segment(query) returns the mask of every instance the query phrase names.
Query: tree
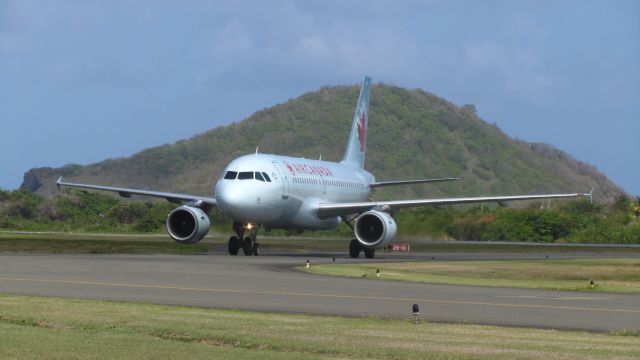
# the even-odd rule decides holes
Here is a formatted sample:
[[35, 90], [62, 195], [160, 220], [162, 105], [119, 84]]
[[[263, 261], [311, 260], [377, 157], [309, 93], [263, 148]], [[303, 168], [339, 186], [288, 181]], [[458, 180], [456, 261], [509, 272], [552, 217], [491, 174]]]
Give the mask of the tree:
[[466, 104], [461, 107], [461, 111], [475, 115], [477, 114], [477, 110], [475, 105], [471, 104]]

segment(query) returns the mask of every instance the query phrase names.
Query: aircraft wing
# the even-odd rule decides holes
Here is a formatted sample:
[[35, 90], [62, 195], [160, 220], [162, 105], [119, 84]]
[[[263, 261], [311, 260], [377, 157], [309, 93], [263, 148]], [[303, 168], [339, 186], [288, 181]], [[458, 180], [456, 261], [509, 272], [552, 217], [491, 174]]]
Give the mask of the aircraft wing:
[[425, 199], [407, 200], [381, 201], [344, 203], [326, 203], [320, 204], [316, 214], [320, 218], [326, 218], [345, 215], [358, 214], [369, 210], [389, 208], [393, 210], [410, 207], [416, 207], [430, 205], [445, 205], [471, 203], [494, 202], [502, 202], [518, 200], [532, 200], [583, 197], [592, 197], [592, 193], [544, 194], [546, 195], [527, 195], [505, 196], [464, 197], [456, 198]]
[[459, 177], [449, 177], [445, 178], [424, 179], [414, 180], [403, 180], [397, 181], [375, 182], [370, 184], [371, 189], [372, 188], [386, 186], [403, 185], [438, 182], [449, 181], [459, 180]]
[[201, 202], [211, 206], [217, 206], [217, 202], [215, 198], [194, 195], [174, 193], [135, 189], [105, 186], [75, 183], [63, 182], [62, 177], [60, 177], [56, 183], [58, 189], [63, 186], [107, 191], [116, 192], [122, 197], [129, 198], [133, 195], [138, 195], [163, 198], [172, 203], [193, 202], [201, 201]]

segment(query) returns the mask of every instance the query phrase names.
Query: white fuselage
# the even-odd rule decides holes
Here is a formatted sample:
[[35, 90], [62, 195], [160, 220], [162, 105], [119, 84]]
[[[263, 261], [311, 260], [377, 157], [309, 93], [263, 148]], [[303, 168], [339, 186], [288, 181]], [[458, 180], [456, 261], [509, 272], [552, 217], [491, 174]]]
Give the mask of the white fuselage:
[[262, 224], [266, 229], [279, 228], [301, 230], [330, 229], [340, 225], [341, 217], [319, 219], [315, 212], [319, 203], [334, 203], [367, 201], [370, 194], [370, 184], [376, 180], [368, 171], [345, 164], [300, 158], [261, 154], [253, 154], [240, 157], [230, 162], [216, 184], [215, 193], [219, 208], [229, 217], [235, 221], [243, 223]]

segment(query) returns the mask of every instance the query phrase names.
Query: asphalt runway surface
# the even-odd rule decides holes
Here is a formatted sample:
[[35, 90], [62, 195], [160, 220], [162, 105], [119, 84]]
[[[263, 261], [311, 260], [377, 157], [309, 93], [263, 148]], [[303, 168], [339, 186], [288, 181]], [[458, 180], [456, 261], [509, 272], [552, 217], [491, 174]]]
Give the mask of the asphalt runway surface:
[[[412, 319], [411, 306], [415, 303], [420, 305], [422, 321], [468, 323], [594, 331], [629, 330], [640, 331], [640, 295], [441, 285], [362, 279], [328, 277], [292, 270], [296, 266], [302, 266], [309, 258], [311, 265], [333, 262], [331, 254], [287, 255], [283, 254], [255, 257], [219, 255], [27, 255], [0, 254], [0, 292], [30, 295], [57, 296], [73, 298], [132, 301], [149, 303], [344, 316], [370, 316], [386, 318]], [[521, 258], [523, 254], [450, 253], [434, 255], [439, 259], [494, 259]], [[554, 254], [553, 257], [616, 257], [623, 254]], [[373, 261], [398, 260], [404, 256], [379, 254], [384, 258]], [[431, 255], [414, 255], [407, 259], [431, 259]], [[528, 254], [525, 258], [543, 258], [549, 254]], [[335, 262], [366, 261], [341, 257]]]

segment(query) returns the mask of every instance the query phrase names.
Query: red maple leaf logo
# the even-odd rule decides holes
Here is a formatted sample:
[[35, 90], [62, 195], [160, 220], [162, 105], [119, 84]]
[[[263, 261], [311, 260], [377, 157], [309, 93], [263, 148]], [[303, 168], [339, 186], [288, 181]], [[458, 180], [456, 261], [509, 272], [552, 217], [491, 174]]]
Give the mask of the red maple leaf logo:
[[365, 140], [366, 134], [365, 119], [365, 115], [363, 110], [360, 123], [358, 123], [358, 127], [357, 129], [358, 133], [358, 137], [360, 144], [360, 151], [363, 152], [365, 151]]

